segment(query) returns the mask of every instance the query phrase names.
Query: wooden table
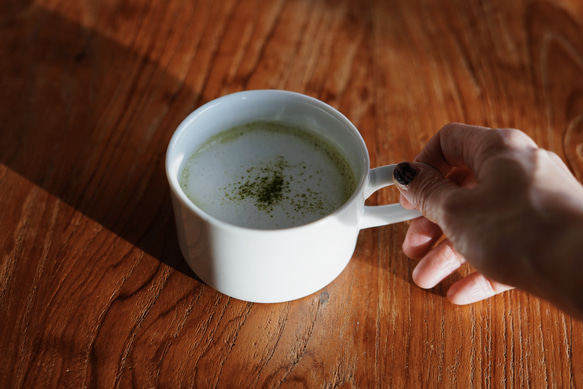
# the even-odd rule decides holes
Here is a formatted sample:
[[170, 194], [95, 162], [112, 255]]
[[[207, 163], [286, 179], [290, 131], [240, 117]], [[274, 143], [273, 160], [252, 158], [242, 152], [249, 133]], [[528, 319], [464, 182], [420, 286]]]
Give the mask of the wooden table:
[[[355, 255], [343, 273], [329, 286], [301, 300], [279, 304], [253, 304], [229, 298], [202, 284], [187, 267], [179, 251], [164, 167], [166, 145], [179, 122], [199, 105], [233, 91], [268, 88], [286, 89], [312, 95], [339, 109], [358, 127], [369, 146], [373, 167], [413, 158], [433, 133], [447, 122], [456, 121], [495, 127], [519, 127], [564, 159], [579, 179], [583, 179], [583, 3], [578, 0], [463, 0], [269, 1], [116, 0], [106, 1], [6, 0], [0, 8], [0, 388], [85, 387], [359, 387], [415, 388], [420, 387], [571, 387], [583, 385], [583, 325], [547, 303], [517, 290], [470, 306], [455, 307], [444, 297], [448, 285], [471, 269], [465, 269], [431, 291], [421, 290], [410, 281], [414, 263], [400, 251], [407, 223], [361, 231]], [[384, 190], [371, 197], [371, 205], [397, 201], [396, 191]]]

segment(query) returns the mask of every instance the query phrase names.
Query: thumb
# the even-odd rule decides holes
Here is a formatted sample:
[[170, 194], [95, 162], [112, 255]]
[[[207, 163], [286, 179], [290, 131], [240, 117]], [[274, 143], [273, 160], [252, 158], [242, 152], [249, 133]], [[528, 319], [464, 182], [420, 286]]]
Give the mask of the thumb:
[[426, 164], [416, 162], [416, 163], [403, 162], [396, 166], [393, 173], [393, 178], [396, 185], [400, 192], [402, 197], [415, 208], [425, 217], [431, 221], [443, 227], [449, 210], [450, 205], [454, 205], [461, 192], [465, 190], [446, 177], [434, 168]]

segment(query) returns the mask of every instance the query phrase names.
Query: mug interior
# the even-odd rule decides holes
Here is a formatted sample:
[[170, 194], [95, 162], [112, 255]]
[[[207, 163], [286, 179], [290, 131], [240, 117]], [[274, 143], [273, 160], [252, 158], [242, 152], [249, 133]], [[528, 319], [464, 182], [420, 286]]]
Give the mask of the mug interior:
[[351, 198], [363, 187], [369, 167], [368, 153], [364, 141], [358, 131], [346, 117], [330, 106], [318, 100], [302, 94], [278, 90], [258, 90], [234, 93], [214, 100], [197, 109], [182, 122], [173, 136], [169, 146], [166, 160], [169, 179], [174, 189], [183, 200], [191, 204], [180, 187], [179, 178], [186, 159], [199, 147], [213, 136], [236, 126], [256, 121], [271, 121], [301, 127], [320, 136], [342, 153], [351, 167], [356, 180], [356, 188]]

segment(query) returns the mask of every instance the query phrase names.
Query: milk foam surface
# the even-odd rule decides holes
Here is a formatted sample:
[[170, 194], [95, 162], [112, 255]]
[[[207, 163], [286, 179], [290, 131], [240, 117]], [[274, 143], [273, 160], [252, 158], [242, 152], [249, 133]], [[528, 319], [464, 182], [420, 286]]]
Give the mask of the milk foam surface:
[[329, 214], [346, 202], [355, 189], [355, 178], [349, 164], [339, 151], [322, 139], [300, 128], [269, 122], [254, 122], [228, 130], [213, 137], [194, 152], [186, 162], [181, 175], [181, 186], [189, 198], [204, 211], [223, 221], [245, 227], [265, 229], [282, 228], [306, 224]]

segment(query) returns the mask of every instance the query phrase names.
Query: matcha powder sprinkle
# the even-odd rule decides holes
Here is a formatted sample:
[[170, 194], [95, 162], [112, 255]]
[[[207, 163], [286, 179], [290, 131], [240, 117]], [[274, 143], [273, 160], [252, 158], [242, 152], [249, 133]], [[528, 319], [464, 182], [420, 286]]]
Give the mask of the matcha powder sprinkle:
[[[287, 169], [291, 167], [283, 157], [279, 156], [273, 161], [247, 169], [245, 176], [223, 188], [226, 201], [237, 203], [244, 201], [250, 201], [260, 211], [270, 214], [278, 204], [288, 203], [294, 213], [299, 215], [306, 213], [325, 215], [328, 210], [322, 199], [322, 193], [308, 188], [305, 192], [292, 194], [289, 183], [294, 180], [293, 176], [285, 173]], [[306, 166], [302, 164], [299, 168], [300, 172], [295, 180], [305, 180]], [[288, 211], [289, 217], [294, 218]], [[295, 165], [296, 171], [299, 166]]]
[[290, 185], [289, 181], [284, 174], [284, 170], [288, 165], [282, 157], [278, 157], [275, 163], [259, 167], [252, 167], [246, 170], [248, 175], [237, 182], [229, 184], [226, 188], [226, 198], [231, 201], [238, 202], [246, 199], [252, 200], [257, 208], [263, 211], [271, 211], [273, 207], [289, 195], [290, 191]]

